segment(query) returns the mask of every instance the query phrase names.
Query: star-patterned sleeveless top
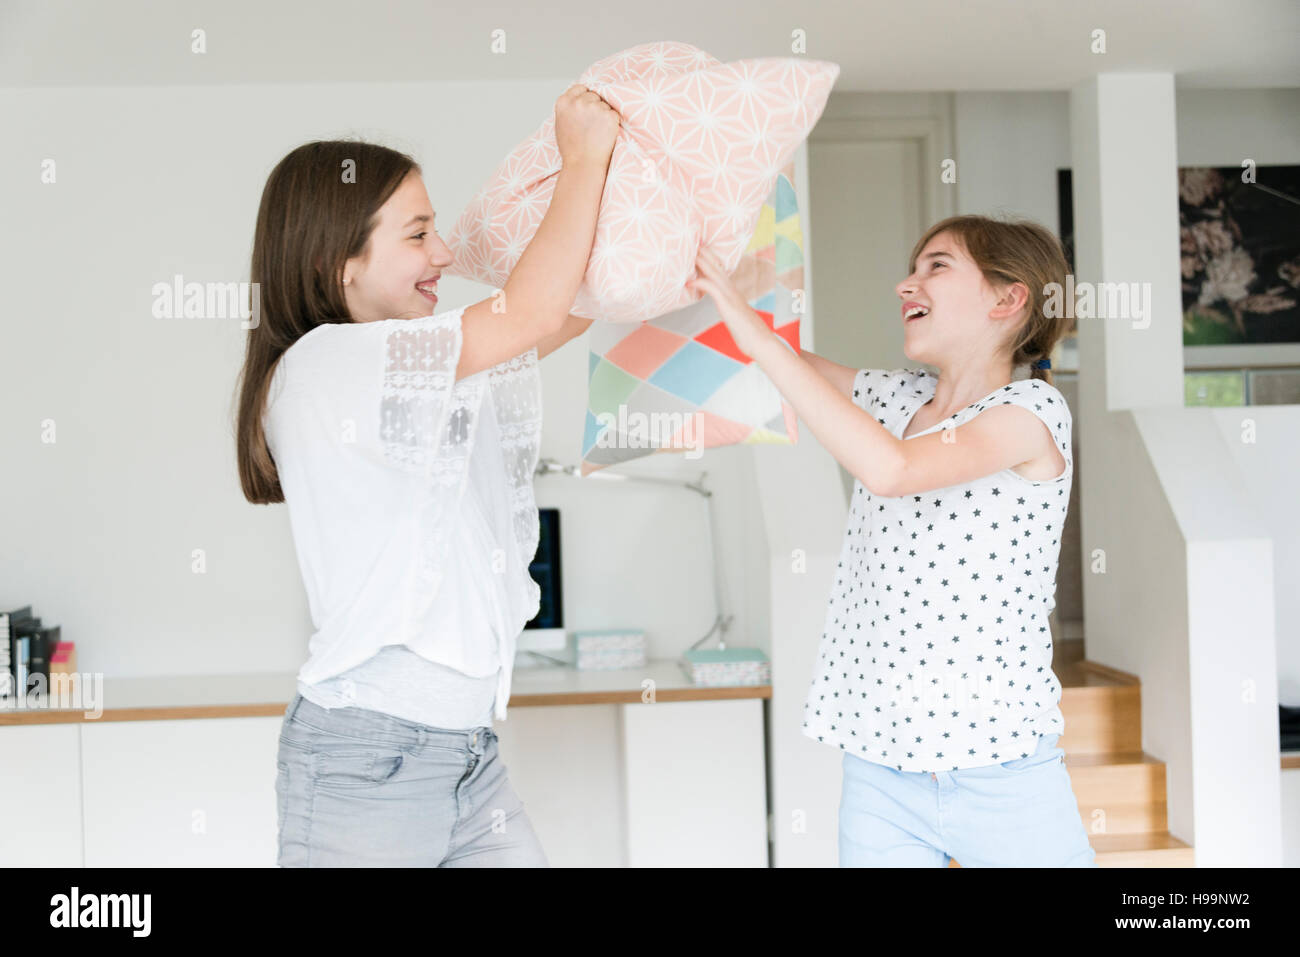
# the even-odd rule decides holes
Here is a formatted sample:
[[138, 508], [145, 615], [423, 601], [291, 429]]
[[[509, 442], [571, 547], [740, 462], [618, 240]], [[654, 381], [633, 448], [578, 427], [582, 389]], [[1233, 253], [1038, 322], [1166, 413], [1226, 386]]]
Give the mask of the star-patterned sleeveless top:
[[[867, 760], [906, 772], [952, 770], [1002, 763], [1034, 753], [1039, 735], [1064, 732], [1060, 683], [1052, 671], [1052, 637], [1047, 617], [1053, 608], [1060, 543], [1072, 483], [1071, 413], [1061, 393], [1043, 380], [1016, 380], [911, 438], [964, 423], [994, 404], [1017, 404], [1033, 412], [1048, 428], [1066, 463], [1060, 476], [1037, 482], [1008, 469], [963, 484], [897, 497], [877, 496], [856, 481], [811, 685], [804, 708], [803, 734]], [[863, 369], [855, 376], [851, 398], [899, 439], [916, 413], [934, 394], [937, 378], [928, 371]]]

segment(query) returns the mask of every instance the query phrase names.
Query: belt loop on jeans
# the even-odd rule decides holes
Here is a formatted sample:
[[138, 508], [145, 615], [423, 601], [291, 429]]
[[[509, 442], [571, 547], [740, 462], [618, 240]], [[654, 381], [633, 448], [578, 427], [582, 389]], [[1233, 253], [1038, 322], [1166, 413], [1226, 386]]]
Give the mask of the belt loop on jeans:
[[296, 693], [294, 697], [289, 704], [286, 714], [286, 720], [293, 718], [301, 703], [304, 699], [300, 693]]

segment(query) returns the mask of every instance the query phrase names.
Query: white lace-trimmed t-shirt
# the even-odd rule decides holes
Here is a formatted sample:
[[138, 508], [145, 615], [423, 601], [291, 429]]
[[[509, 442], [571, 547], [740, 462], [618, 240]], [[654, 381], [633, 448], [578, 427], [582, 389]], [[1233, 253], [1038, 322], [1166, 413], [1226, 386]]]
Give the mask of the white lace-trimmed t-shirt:
[[284, 494], [314, 629], [306, 662], [298, 673], [299, 688], [318, 686], [374, 657], [386, 645], [401, 645], [425, 659], [472, 678], [496, 677], [495, 718], [505, 719], [517, 636], [539, 609], [540, 589], [527, 573], [538, 543], [538, 516], [532, 485], [540, 445], [541, 389], [536, 348], [457, 382], [454, 375], [460, 357], [462, 308], [427, 317], [319, 325], [301, 337], [281, 357], [272, 378], [264, 424]]
[[[1067, 465], [1057, 478], [1030, 481], [1009, 468], [961, 485], [895, 497], [876, 496], [855, 480], [848, 520], [804, 714], [803, 733], [860, 758], [908, 772], [951, 770], [1001, 763], [1034, 753], [1039, 735], [1064, 732], [1060, 684], [1051, 669], [1052, 639], [1047, 617], [1055, 605], [1055, 578], [1072, 479], [1071, 414], [1062, 394], [1044, 380], [1016, 380], [909, 439], [966, 422], [994, 404], [1014, 404], [1027, 408], [1046, 424]], [[863, 369], [854, 378], [852, 399], [897, 438], [934, 392], [938, 380], [928, 371]]]

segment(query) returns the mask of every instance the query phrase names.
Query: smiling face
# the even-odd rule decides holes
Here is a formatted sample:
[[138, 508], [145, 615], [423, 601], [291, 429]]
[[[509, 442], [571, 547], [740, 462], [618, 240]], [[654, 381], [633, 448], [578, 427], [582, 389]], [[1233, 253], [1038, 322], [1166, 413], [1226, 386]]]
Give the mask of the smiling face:
[[412, 172], [379, 210], [379, 221], [370, 236], [363, 255], [346, 261], [343, 274], [345, 299], [354, 322], [366, 322], [392, 318], [409, 319], [433, 314], [437, 299], [434, 289], [442, 269], [452, 261], [452, 254], [434, 230], [434, 213], [421, 177]]
[[[900, 321], [904, 323], [904, 354], [911, 360], [928, 364], [943, 370], [981, 356], [991, 360], [999, 357], [1023, 317], [1022, 313], [1029, 297], [1027, 288], [1018, 283], [997, 291], [988, 284], [978, 266], [968, 257], [962, 244], [953, 233], [942, 232], [931, 238], [917, 258], [915, 271], [895, 287], [900, 299]], [[918, 304], [929, 311], [919, 318], [908, 319], [907, 315]]]

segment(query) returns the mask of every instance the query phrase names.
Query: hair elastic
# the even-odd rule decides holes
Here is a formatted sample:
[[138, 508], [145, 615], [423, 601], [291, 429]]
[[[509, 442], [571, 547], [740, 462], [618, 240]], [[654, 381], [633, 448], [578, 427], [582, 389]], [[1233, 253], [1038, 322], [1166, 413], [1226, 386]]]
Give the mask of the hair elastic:
[[1049, 358], [1043, 358], [1034, 363], [1034, 367], [1042, 369], [1050, 369], [1051, 365]]

